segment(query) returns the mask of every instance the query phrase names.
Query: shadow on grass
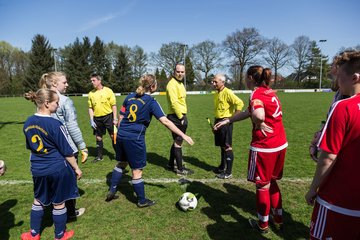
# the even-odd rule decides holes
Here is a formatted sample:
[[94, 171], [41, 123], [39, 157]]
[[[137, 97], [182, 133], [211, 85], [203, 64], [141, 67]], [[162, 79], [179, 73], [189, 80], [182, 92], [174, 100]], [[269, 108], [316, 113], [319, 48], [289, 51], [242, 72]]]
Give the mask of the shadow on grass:
[[23, 221], [19, 221], [19, 222], [15, 224], [15, 215], [9, 210], [12, 208], [17, 205], [18, 200], [16, 199], [9, 199], [11, 200], [7, 200], [0, 204], [0, 239], [6, 240], [10, 239], [10, 235], [9, 233], [11, 228], [22, 226], [24, 222]]
[[[96, 147], [88, 147], [89, 154], [89, 158], [88, 161], [92, 162], [97, 155], [97, 151]], [[114, 160], [115, 158], [114, 150], [115, 149], [111, 148], [112, 150], [111, 152], [109, 151], [104, 147], [103, 150], [103, 156], [108, 156], [110, 160]]]
[[0, 130], [7, 125], [12, 124], [21, 124], [22, 125], [26, 122], [22, 121], [9, 121], [7, 122], [0, 122]]

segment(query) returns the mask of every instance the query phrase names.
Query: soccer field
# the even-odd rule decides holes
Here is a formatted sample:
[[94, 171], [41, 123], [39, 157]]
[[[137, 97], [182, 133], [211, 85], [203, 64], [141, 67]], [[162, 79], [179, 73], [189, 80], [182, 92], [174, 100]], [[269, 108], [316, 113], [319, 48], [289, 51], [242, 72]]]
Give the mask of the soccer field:
[[[109, 136], [105, 138], [105, 160], [95, 164], [91, 163], [96, 150], [95, 141], [89, 122], [87, 107], [87, 98], [79, 97], [72, 97], [77, 110], [79, 124], [90, 153], [88, 163], [79, 165], [83, 172], [83, 177], [79, 182], [81, 197], [78, 201], [78, 207], [85, 207], [87, 212], [76, 221], [68, 224], [68, 228], [76, 230], [74, 239], [260, 239], [303, 239], [308, 237], [308, 225], [312, 208], [305, 204], [304, 195], [311, 180], [315, 166], [308, 154], [308, 147], [314, 133], [325, 118], [333, 93], [278, 93], [283, 109], [283, 117], [289, 145], [285, 162], [284, 177], [280, 184], [283, 195], [285, 229], [283, 234], [273, 231], [263, 237], [248, 227], [247, 218], [256, 217], [254, 185], [246, 181], [248, 147], [251, 137], [251, 122], [247, 120], [234, 124], [233, 141], [234, 155], [233, 178], [229, 180], [215, 179], [212, 169], [219, 164], [220, 150], [214, 146], [213, 135], [205, 118], [213, 118], [213, 95], [188, 95], [188, 114], [189, 124], [188, 133], [195, 142], [194, 146], [185, 145], [183, 150], [186, 166], [196, 171], [194, 175], [189, 176], [186, 181], [177, 181], [181, 178], [166, 169], [167, 160], [172, 140], [170, 132], [154, 118], [146, 134], [148, 158], [148, 164], [144, 171], [145, 188], [148, 197], [157, 201], [155, 206], [144, 209], [138, 209], [135, 204], [136, 200], [129, 182], [131, 176], [127, 173], [119, 186], [120, 198], [109, 203], [105, 202], [109, 178], [115, 163]], [[30, 211], [33, 195], [28, 151], [25, 147], [25, 141], [22, 131], [23, 124], [27, 117], [35, 112], [35, 106], [23, 98], [0, 98], [0, 159], [5, 160], [8, 170], [4, 176], [0, 178], [0, 239], [19, 239], [22, 232], [29, 230]], [[184, 191], [189, 191], [198, 196], [199, 202], [197, 208], [191, 212], [182, 212], [176, 208], [175, 203]], [[42, 239], [53, 239], [53, 230], [51, 212], [47, 210], [43, 223]], [[167, 107], [165, 96], [156, 96], [166, 113]], [[247, 105], [249, 94], [237, 94]], [[124, 97], [117, 97], [119, 109]]]

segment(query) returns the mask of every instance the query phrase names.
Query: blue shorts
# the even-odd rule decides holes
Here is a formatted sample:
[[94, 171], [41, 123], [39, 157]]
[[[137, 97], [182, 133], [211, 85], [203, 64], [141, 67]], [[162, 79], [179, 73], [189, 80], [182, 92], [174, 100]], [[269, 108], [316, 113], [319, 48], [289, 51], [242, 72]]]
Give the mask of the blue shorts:
[[43, 206], [47, 206], [51, 204], [60, 204], [70, 199], [74, 199], [80, 196], [78, 190], [76, 176], [73, 170], [69, 164], [66, 164], [66, 166], [47, 176], [33, 177], [34, 189], [34, 198], [42, 204]]
[[128, 162], [131, 169], [143, 169], [146, 165], [146, 150], [145, 139], [137, 140], [119, 139], [118, 137], [116, 145], [116, 160], [120, 162]]

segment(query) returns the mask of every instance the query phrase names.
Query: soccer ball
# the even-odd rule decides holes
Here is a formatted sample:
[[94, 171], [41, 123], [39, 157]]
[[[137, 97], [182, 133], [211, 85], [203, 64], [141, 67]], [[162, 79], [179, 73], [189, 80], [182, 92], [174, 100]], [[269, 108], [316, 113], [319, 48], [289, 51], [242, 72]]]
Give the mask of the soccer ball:
[[183, 194], [182, 195], [178, 202], [180, 208], [184, 211], [190, 211], [195, 209], [197, 205], [197, 199], [195, 195], [189, 192], [187, 192]]
[[4, 161], [2, 160], [0, 160], [0, 176], [4, 175], [6, 170], [6, 166]]

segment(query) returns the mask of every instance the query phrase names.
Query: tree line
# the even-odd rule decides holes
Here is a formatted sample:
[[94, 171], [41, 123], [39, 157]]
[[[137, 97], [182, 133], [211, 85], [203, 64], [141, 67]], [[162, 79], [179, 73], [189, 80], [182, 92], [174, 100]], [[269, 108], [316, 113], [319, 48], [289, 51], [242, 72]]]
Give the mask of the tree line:
[[[17, 95], [29, 90], [35, 90], [38, 86], [38, 81], [43, 73], [56, 70], [65, 72], [70, 83], [68, 93], [88, 93], [92, 88], [89, 79], [90, 74], [96, 72], [102, 76], [104, 85], [108, 86], [116, 92], [124, 93], [133, 91], [137, 85], [139, 77], [147, 72], [155, 74], [158, 81], [158, 90], [163, 91], [176, 63], [184, 63], [186, 68], [186, 84], [187, 90], [211, 90], [211, 78], [217, 72], [227, 72], [228, 83], [232, 89], [245, 89], [244, 78], [244, 72], [247, 66], [254, 64], [261, 64], [272, 68], [274, 73], [274, 88], [308, 88], [314, 88], [319, 86], [319, 75], [323, 76], [323, 87], [328, 87], [329, 57], [323, 55], [317, 42], [306, 36], [298, 36], [290, 46], [278, 38], [267, 39], [254, 28], [245, 28], [229, 34], [220, 44], [208, 39], [192, 46], [177, 42], [163, 43], [158, 52], [146, 53], [141, 46], [130, 47], [126, 45], [122, 46], [112, 42], [106, 44], [97, 36], [92, 43], [88, 37], [76, 38], [74, 42], [56, 50], [44, 35], [37, 34], [33, 37], [31, 50], [27, 52], [17, 48], [6, 42], [0, 40], [0, 95]], [[288, 76], [283, 76], [279, 73], [285, 68], [289, 69], [292, 73]], [[360, 49], [360, 45], [354, 48]]]

